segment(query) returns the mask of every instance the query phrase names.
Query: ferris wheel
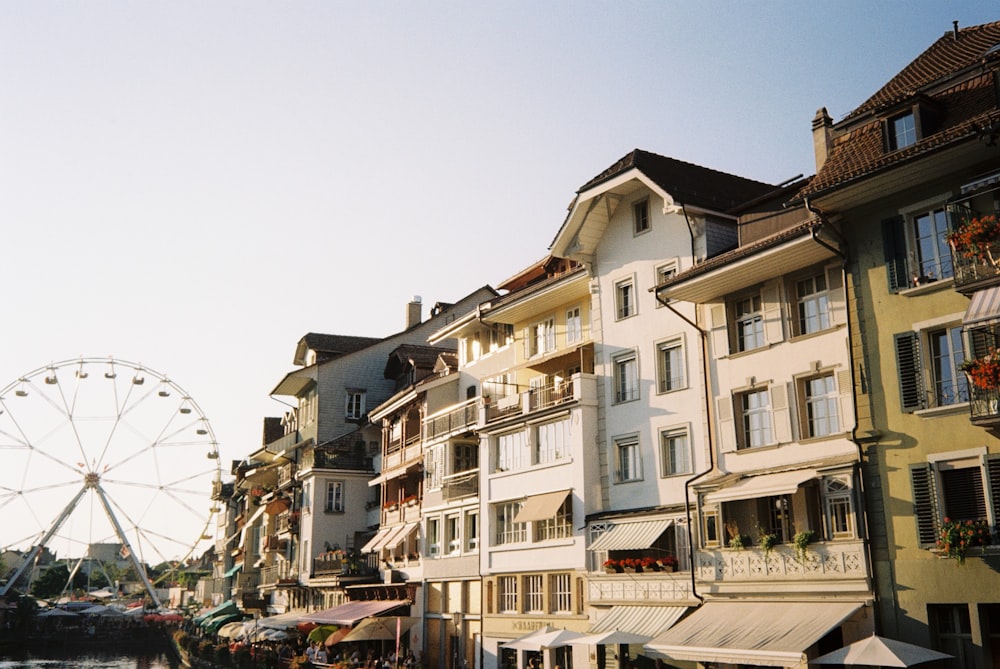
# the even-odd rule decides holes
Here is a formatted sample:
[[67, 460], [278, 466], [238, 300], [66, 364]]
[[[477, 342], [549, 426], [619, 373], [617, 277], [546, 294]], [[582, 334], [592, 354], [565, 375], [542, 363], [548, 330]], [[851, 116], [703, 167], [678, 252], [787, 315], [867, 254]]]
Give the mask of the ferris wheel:
[[[0, 550], [20, 549], [26, 558], [0, 590], [1, 596], [20, 581], [45, 551], [69, 562], [71, 578], [81, 567], [89, 574], [93, 561], [116, 563], [112, 571], [134, 575], [157, 606], [161, 603], [155, 592], [157, 581], [170, 579], [212, 537], [207, 533], [217, 511], [210, 498], [221, 482], [217, 442], [208, 420], [191, 396], [166, 376], [140, 364], [109, 358], [80, 358], [51, 364], [29, 372], [0, 390], [0, 546]], [[155, 568], [160, 577], [149, 575]]]

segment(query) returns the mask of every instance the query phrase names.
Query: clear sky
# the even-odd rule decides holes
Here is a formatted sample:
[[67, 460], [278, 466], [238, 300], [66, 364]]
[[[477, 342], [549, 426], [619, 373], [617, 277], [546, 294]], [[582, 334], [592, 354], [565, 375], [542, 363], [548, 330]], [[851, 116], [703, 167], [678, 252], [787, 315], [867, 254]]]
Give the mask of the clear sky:
[[457, 299], [484, 285], [493, 285], [545, 255], [577, 188], [635, 147], [774, 184], [814, 170], [809, 122], [821, 105], [839, 120], [951, 27], [1000, 20], [994, 2], [903, 1], [489, 2], [37, 1], [1, 0], [0, 17], [0, 265], [4, 282], [0, 336], [0, 387], [55, 360], [108, 355], [149, 365], [189, 391], [210, 419], [225, 463], [260, 446], [262, 418], [285, 409], [267, 394], [291, 367], [295, 344], [306, 331], [382, 337], [403, 329], [406, 301], [421, 294], [425, 305]]

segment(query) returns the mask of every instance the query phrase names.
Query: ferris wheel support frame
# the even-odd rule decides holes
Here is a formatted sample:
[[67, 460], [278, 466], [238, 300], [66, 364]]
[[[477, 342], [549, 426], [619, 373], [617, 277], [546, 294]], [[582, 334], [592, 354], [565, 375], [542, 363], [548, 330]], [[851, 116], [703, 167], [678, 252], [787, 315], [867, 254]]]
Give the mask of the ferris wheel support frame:
[[99, 483], [95, 483], [94, 488], [104, 508], [109, 520], [112, 524], [118, 537], [121, 541], [123, 546], [128, 552], [128, 557], [131, 561], [148, 594], [158, 610], [162, 605], [156, 594], [152, 584], [149, 580], [144, 567], [140, 562], [117, 518], [112, 511], [110, 504], [103, 489]]

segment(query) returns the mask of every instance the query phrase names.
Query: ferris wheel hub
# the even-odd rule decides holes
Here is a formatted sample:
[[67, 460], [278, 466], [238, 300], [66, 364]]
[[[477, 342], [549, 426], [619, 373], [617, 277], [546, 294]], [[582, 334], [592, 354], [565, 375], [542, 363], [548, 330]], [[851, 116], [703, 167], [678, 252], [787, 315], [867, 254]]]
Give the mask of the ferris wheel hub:
[[96, 488], [100, 481], [100, 477], [98, 473], [94, 472], [88, 472], [84, 477], [84, 481], [85, 487], [90, 488]]

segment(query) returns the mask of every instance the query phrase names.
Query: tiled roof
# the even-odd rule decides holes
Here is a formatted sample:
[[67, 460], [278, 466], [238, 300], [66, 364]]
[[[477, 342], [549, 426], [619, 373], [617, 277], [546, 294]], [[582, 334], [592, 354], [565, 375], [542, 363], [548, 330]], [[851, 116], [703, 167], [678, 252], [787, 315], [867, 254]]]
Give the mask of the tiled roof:
[[[812, 182], [798, 193], [798, 199], [826, 192], [906, 163], [956, 143], [974, 138], [981, 129], [990, 127], [1000, 121], [997, 99], [995, 73], [998, 53], [986, 57], [987, 51], [1000, 43], [1000, 21], [960, 30], [958, 39], [950, 32], [938, 40], [870, 98], [835, 126], [826, 161]], [[887, 150], [883, 136], [882, 118], [877, 114], [909, 100], [918, 98], [927, 102], [935, 111], [934, 128], [913, 145], [896, 151]]]
[[638, 169], [681, 203], [722, 211], [726, 211], [773, 190], [775, 186], [707, 168], [639, 149], [635, 149], [582, 186], [578, 192], [582, 192], [631, 169]]
[[307, 333], [302, 339], [308, 348], [320, 353], [339, 355], [356, 351], [366, 348], [383, 340], [378, 338], [343, 335], [334, 335], [318, 333]]

